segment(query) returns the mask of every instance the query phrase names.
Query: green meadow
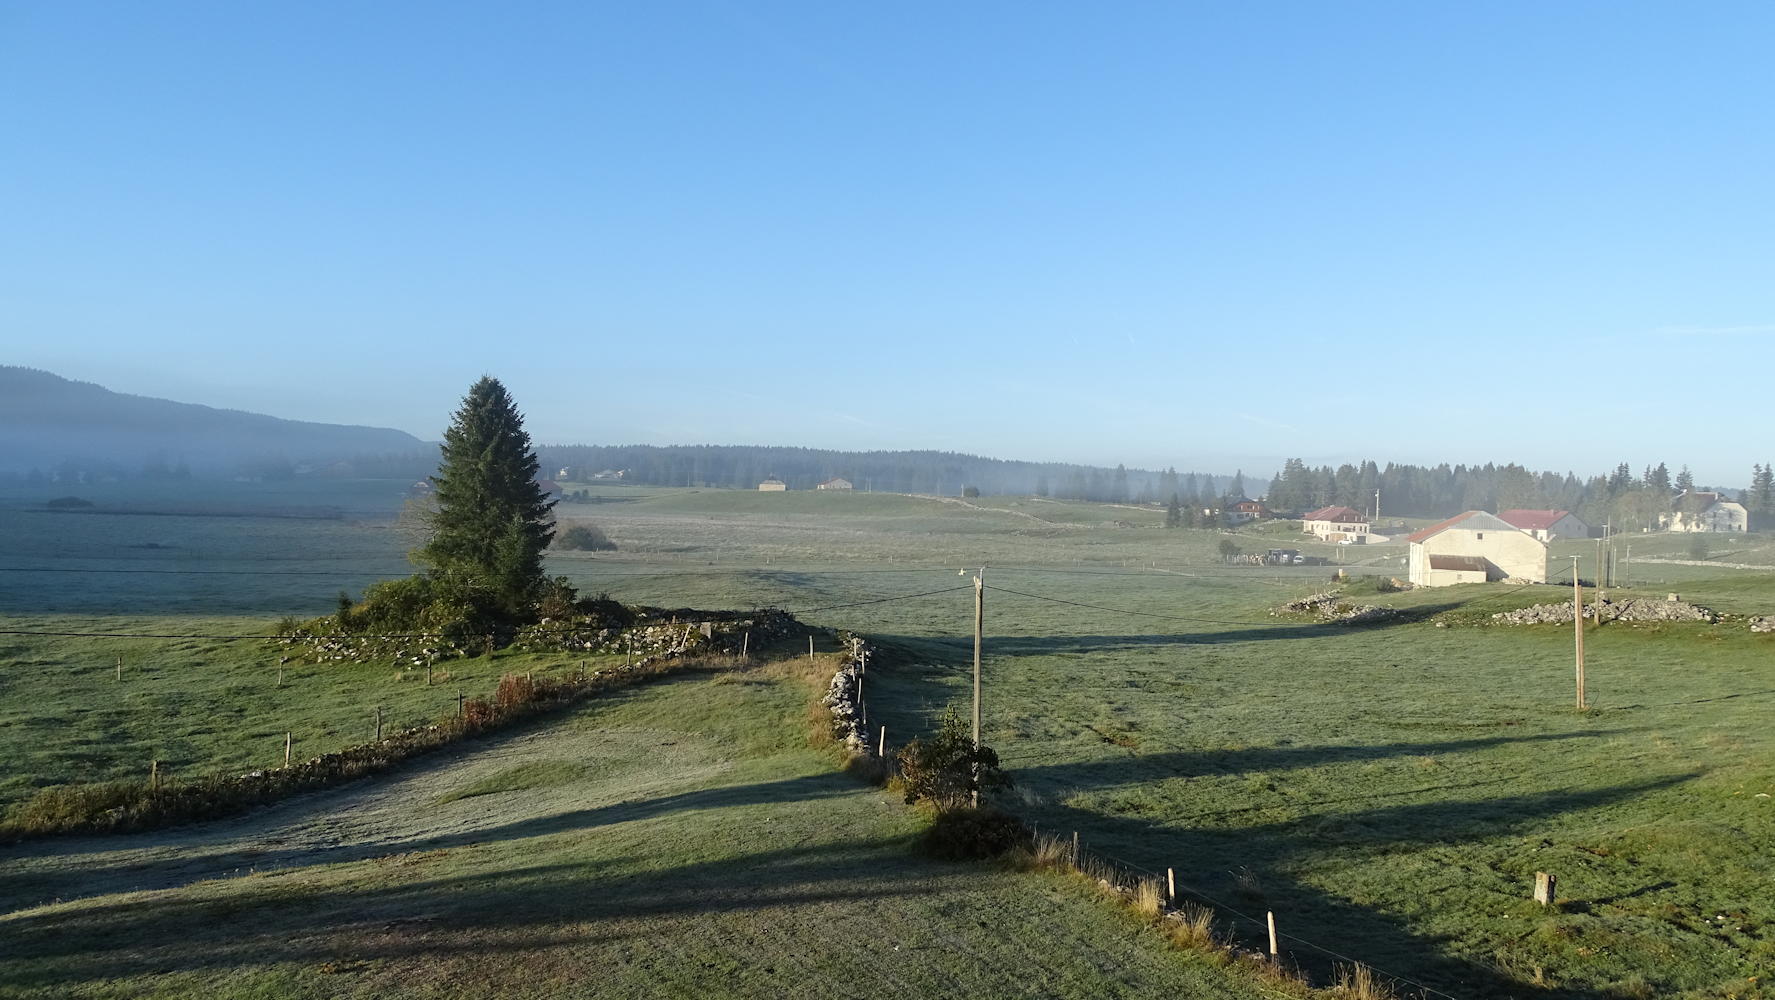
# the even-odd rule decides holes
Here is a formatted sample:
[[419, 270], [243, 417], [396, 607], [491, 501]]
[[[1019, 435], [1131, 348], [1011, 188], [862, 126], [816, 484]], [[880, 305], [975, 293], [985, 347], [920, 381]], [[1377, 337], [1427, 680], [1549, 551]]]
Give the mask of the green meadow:
[[[1265, 912], [1275, 912], [1290, 961], [1325, 979], [1343, 955], [1454, 997], [1758, 997], [1775, 965], [1775, 751], [1766, 721], [1775, 695], [1775, 635], [1751, 634], [1744, 623], [1604, 626], [1587, 634], [1589, 709], [1574, 709], [1571, 627], [1492, 625], [1492, 612], [1570, 598], [1570, 586], [1477, 586], [1356, 596], [1410, 611], [1393, 624], [1353, 629], [1272, 616], [1282, 601], [1329, 587], [1332, 567], [1227, 566], [1218, 546], [1299, 548], [1362, 575], [1403, 576], [1403, 544], [1342, 547], [1305, 543], [1282, 524], [1222, 532], [1163, 529], [1163, 510], [1042, 500], [600, 487], [595, 502], [562, 504], [560, 517], [599, 524], [620, 547], [615, 553], [554, 555], [550, 570], [629, 603], [711, 608], [784, 607], [817, 625], [858, 629], [888, 649], [865, 693], [891, 744], [923, 732], [947, 705], [965, 706], [972, 651], [972, 573], [986, 567], [985, 729], [1017, 781], [1007, 804], [1032, 823], [1139, 871], [1173, 870], [1185, 893], [1215, 904], [1224, 928], [1257, 945]], [[248, 642], [0, 637], [0, 798], [13, 803], [45, 784], [139, 774], [153, 758], [181, 772], [263, 766], [281, 756], [284, 731], [314, 753], [366, 739], [377, 704], [400, 725], [449, 711], [458, 688], [485, 693], [503, 671], [570, 669], [577, 660], [511, 655], [452, 662], [443, 681], [389, 665], [299, 667], [276, 686], [276, 651]], [[0, 614], [11, 629], [188, 633], [255, 632], [284, 614], [325, 614], [336, 591], [405, 570], [399, 483], [350, 484], [338, 518], [36, 513], [25, 496], [4, 498]], [[1616, 540], [1634, 585], [1610, 596], [1680, 596], [1733, 615], [1775, 614], [1775, 544], [1762, 535], [1715, 540], [1698, 560], [1689, 538], [1644, 535]], [[593, 758], [557, 753], [439, 791], [450, 808], [498, 810], [505, 801], [603, 781]], [[637, 842], [666, 853], [708, 834], [693, 811]], [[1556, 544], [1553, 571], [1593, 579], [1595, 542]], [[695, 686], [669, 685], [671, 729], [703, 729]], [[1066, 895], [1036, 877], [977, 871], [966, 878], [1007, 879], [1047, 906]], [[334, 888], [362, 905], [376, 880], [327, 868]], [[256, 907], [248, 879], [216, 884], [214, 905]], [[1537, 870], [1558, 876], [1558, 906], [1545, 909], [1528, 899]], [[907, 835], [916, 819], [874, 804], [885, 820], [878, 846]], [[634, 847], [609, 877], [624, 886], [655, 862]], [[805, 735], [780, 719], [762, 725], [789, 755]], [[106, 928], [155, 911], [145, 903], [108, 912]], [[586, 833], [568, 824], [547, 834], [569, 840]]]

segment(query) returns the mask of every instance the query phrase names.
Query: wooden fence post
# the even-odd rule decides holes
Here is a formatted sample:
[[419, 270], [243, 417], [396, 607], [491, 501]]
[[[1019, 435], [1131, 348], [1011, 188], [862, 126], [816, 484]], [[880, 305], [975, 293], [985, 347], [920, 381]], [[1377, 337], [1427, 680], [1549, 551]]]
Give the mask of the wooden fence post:
[[1174, 903], [1176, 899], [1176, 890], [1174, 872], [1173, 868], [1167, 867], [1167, 891], [1168, 899]]
[[379, 705], [375, 707], [375, 736], [374, 741], [379, 743], [382, 739], [383, 720], [382, 711]]
[[808, 637], [808, 655], [810, 660], [815, 659], [815, 641], [814, 636], [810, 633]]
[[1080, 849], [1079, 832], [1074, 830], [1072, 840], [1072, 863], [1075, 868], [1081, 867], [1080, 856]]
[[1273, 911], [1266, 911], [1269, 940], [1269, 951], [1272, 961], [1279, 961], [1279, 940]]
[[427, 659], [427, 687], [432, 686], [433, 682], [433, 661], [429, 656]]
[[1545, 905], [1552, 905], [1555, 899], [1556, 877], [1550, 873], [1537, 871], [1533, 898], [1538, 903]]
[[878, 747], [878, 756], [885, 760], [886, 727], [881, 725]]
[[[120, 654], [116, 660], [116, 680], [121, 682], [122, 678], [122, 659]], [[810, 639], [810, 649], [811, 647], [811, 637]]]
[[742, 652], [741, 656], [742, 660], [749, 659], [749, 631], [744, 633], [742, 640]]
[[154, 759], [151, 763], [149, 782], [150, 790], [157, 790], [159, 786], [159, 776], [158, 761]]
[[285, 750], [284, 765], [287, 769], [292, 762], [293, 740], [292, 733], [286, 731], [286, 741]]

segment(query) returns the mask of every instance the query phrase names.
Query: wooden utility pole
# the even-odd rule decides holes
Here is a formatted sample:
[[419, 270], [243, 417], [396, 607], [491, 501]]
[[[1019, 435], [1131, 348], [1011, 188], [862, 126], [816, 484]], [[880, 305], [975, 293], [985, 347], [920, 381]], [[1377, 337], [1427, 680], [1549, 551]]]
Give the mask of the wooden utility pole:
[[1585, 685], [1585, 668], [1583, 642], [1583, 633], [1584, 619], [1581, 583], [1578, 576], [1579, 568], [1578, 556], [1573, 556], [1574, 592], [1574, 602], [1576, 706], [1580, 711], [1586, 708]]
[[972, 802], [976, 808], [979, 804], [979, 788], [980, 778], [978, 757], [982, 742], [981, 676], [984, 612], [984, 566], [973, 579], [975, 591], [975, 620], [973, 666], [972, 734], [976, 759], [974, 768]]

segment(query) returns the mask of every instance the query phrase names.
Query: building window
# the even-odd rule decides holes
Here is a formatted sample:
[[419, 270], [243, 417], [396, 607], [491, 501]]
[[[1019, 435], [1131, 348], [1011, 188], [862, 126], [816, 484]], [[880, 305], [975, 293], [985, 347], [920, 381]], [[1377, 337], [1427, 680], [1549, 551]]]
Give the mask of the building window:
[[1476, 533], [1477, 540], [1483, 540], [1484, 536], [1482, 532]]

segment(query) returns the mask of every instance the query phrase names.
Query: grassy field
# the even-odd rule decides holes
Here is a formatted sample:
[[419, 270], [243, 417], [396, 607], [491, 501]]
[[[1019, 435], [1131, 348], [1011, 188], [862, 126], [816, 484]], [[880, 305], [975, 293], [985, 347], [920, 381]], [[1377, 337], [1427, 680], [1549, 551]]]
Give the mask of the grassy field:
[[[629, 602], [716, 607], [779, 606], [873, 635], [898, 650], [870, 680], [870, 706], [898, 742], [965, 695], [973, 596], [965, 590], [876, 604], [832, 607], [967, 585], [961, 569], [988, 566], [986, 730], [1020, 783], [1012, 805], [1046, 830], [1067, 832], [1137, 868], [1168, 868], [1230, 915], [1275, 910], [1296, 961], [1322, 971], [1328, 960], [1306, 941], [1459, 996], [1760, 997], [1774, 961], [1775, 750], [1765, 721], [1775, 695], [1775, 636], [1753, 635], [1742, 624], [1606, 627], [1588, 638], [1590, 712], [1572, 710], [1570, 628], [1489, 626], [1492, 611], [1570, 597], [1569, 588], [1473, 586], [1361, 598], [1417, 611], [1401, 624], [1364, 630], [1305, 625], [1268, 614], [1282, 600], [1327, 587], [1328, 569], [1224, 566], [1215, 550], [1224, 533], [1159, 528], [1163, 511], [1045, 501], [604, 487], [598, 503], [562, 505], [562, 517], [597, 522], [622, 547], [615, 554], [553, 556], [550, 569]], [[436, 713], [439, 692], [387, 668], [331, 668], [271, 687], [272, 660], [251, 647], [8, 638], [0, 687], [0, 794], [15, 797], [37, 783], [138, 771], [153, 754], [184, 768], [257, 766], [278, 752], [286, 728], [316, 747], [366, 736], [372, 703], [414, 716]], [[194, 527], [191, 557], [88, 539], [68, 539], [18, 521], [58, 515], [0, 513], [0, 534], [29, 539], [35, 565], [98, 568], [253, 566], [266, 536], [340, 578], [237, 578], [219, 595], [176, 575], [89, 573], [76, 585], [0, 573], [0, 612], [28, 625], [207, 631], [266, 624], [252, 614], [326, 612], [332, 592], [401, 559], [390, 504], [374, 515], [285, 523], [217, 541]], [[1633, 536], [1631, 574], [1651, 597], [1671, 592], [1737, 615], [1775, 613], [1775, 544], [1761, 536], [1716, 541], [1707, 561], [1692, 566], [1687, 537]], [[1351, 562], [1355, 571], [1403, 575], [1403, 545], [1307, 546], [1275, 527], [1231, 535], [1248, 551], [1281, 545]], [[1557, 544], [1551, 566], [1593, 575], [1594, 542]], [[1558, 874], [1562, 906], [1544, 911], [1527, 900], [1535, 870]], [[487, 686], [508, 664], [452, 663], [464, 686]], [[145, 673], [119, 687], [111, 673], [117, 652]], [[329, 548], [339, 537], [375, 538], [381, 546]], [[543, 768], [523, 780], [549, 781], [570, 772]], [[131, 524], [156, 518], [79, 515]], [[135, 619], [93, 613], [128, 608]]]
[[1044, 996], [1258, 998], [1261, 990], [1197, 956], [1169, 950], [1151, 929], [1057, 877], [922, 860], [907, 847], [922, 821], [891, 797], [833, 771], [834, 758], [806, 743], [804, 664], [685, 676], [630, 689], [561, 720], [473, 744], [405, 769], [391, 779], [303, 797], [246, 818], [162, 834], [0, 850], [11, 875], [0, 887], [0, 997], [345, 997], [594, 996], [965, 997], [1040, 994]]

